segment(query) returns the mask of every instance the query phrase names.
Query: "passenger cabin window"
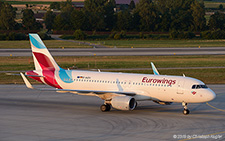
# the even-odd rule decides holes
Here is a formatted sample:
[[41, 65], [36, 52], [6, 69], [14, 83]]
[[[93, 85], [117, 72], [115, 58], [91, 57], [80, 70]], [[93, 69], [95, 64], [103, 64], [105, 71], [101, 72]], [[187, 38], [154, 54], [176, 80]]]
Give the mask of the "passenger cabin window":
[[200, 88], [204, 89], [209, 88], [205, 85], [194, 85], [193, 84], [192, 89], [202, 89]]

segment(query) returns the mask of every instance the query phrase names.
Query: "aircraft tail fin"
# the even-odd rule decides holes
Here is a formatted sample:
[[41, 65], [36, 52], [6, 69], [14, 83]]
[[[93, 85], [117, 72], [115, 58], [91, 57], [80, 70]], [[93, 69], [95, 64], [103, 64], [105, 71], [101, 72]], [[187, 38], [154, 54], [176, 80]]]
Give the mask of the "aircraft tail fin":
[[59, 70], [60, 68], [56, 62], [55, 61], [51, 54], [50, 54], [48, 50], [42, 41], [38, 34], [29, 34], [30, 41], [32, 52], [35, 68], [35, 70]]

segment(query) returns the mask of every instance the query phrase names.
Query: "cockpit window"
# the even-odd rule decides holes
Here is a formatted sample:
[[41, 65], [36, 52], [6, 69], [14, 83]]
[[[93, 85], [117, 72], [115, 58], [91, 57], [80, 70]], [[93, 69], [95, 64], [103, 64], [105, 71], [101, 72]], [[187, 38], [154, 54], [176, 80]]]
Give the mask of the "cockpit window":
[[200, 89], [201, 87], [201, 85], [197, 85], [196, 88], [196, 89]]
[[203, 88], [204, 89], [209, 88], [205, 85], [194, 85], [193, 84], [192, 89], [199, 89]]
[[205, 85], [201, 85], [201, 88], [209, 88]]

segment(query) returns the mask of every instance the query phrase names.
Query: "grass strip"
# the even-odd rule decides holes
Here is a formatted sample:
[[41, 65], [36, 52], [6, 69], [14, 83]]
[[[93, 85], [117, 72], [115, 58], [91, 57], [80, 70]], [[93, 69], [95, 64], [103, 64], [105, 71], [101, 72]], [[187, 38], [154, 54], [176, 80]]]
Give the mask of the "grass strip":
[[[67, 69], [68, 68], [72, 69], [76, 68], [89, 70], [90, 69], [103, 69], [126, 68], [150, 68], [150, 62], [154, 62], [157, 68], [171, 68], [166, 70], [159, 70], [160, 74], [169, 75], [178, 75], [182, 76], [184, 74], [187, 76], [196, 78], [201, 80], [206, 83], [215, 84], [220, 84], [225, 83], [225, 69], [221, 68], [194, 69], [170, 69], [176, 67], [220, 67], [225, 66], [225, 55], [209, 55], [207, 56], [133, 56], [104, 56], [82, 57], [55, 57], [56, 62], [63, 68]], [[33, 70], [34, 68], [32, 57], [0, 57], [0, 71], [20, 71]], [[20, 76], [8, 76], [4, 73], [0, 73], [0, 84], [23, 83]], [[152, 71], [148, 70], [127, 70], [125, 71], [119, 71], [122, 72], [135, 73], [152, 74]]]
[[224, 47], [225, 40], [147, 40], [141, 39], [139, 40], [135, 39], [133, 40], [109, 40], [89, 41], [91, 43], [100, 44], [109, 47], [128, 48], [137, 48], [142, 47], [146, 48], [169, 47], [207, 47]]
[[[141, 47], [144, 48], [171, 47], [219, 47], [224, 47], [225, 41], [225, 40], [147, 40], [141, 39], [139, 40], [136, 39], [132, 40], [84, 40], [84, 42], [90, 42], [88, 43], [99, 44], [108, 47], [128, 48], [137, 48]], [[86, 45], [73, 42], [56, 40], [44, 40], [45, 45], [49, 48], [91, 48], [91, 46]], [[26, 41], [0, 41], [0, 48], [30, 48], [30, 44], [28, 40]]]
[[224, 5], [222, 6], [225, 7], [225, 2], [220, 1], [222, 2], [212, 1], [204, 1], [205, 8], [218, 8], [220, 4]]
[[[45, 40], [43, 41], [48, 48], [91, 48], [91, 46], [81, 44], [67, 41], [53, 40]], [[3, 48], [30, 48], [30, 43], [27, 39], [26, 41], [0, 41], [0, 49]]]

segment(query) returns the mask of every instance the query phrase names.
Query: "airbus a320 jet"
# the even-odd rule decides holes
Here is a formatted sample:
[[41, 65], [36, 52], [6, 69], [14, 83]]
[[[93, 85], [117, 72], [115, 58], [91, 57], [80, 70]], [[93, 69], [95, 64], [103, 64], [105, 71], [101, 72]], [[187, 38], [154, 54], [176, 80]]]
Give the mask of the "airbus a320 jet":
[[213, 100], [216, 96], [214, 92], [209, 88], [201, 81], [197, 79], [189, 77], [182, 76], [178, 76], [160, 75], [153, 63], [152, 62], [152, 66], [154, 74], [145, 74], [123, 73], [93, 71], [71, 70], [66, 70], [59, 67], [40, 38], [37, 34], [29, 34], [30, 41], [32, 52], [35, 68], [35, 70], [29, 71], [24, 74], [20, 73], [25, 83], [28, 88], [35, 89], [30, 83], [25, 76], [29, 77], [40, 82], [53, 87], [53, 88], [43, 90], [51, 90], [62, 93], [67, 92], [80, 95], [96, 96], [102, 99], [104, 103], [100, 108], [102, 112], [110, 111], [111, 107], [120, 110], [134, 110], [137, 105], [137, 101], [147, 101], [145, 100], [153, 101], [159, 104], [168, 105], [172, 104], [174, 102], [178, 103], [182, 103], [183, 108], [184, 106], [183, 114], [187, 115], [189, 112], [187, 105], [189, 103], [200, 103], [207, 102]]

